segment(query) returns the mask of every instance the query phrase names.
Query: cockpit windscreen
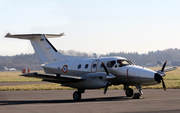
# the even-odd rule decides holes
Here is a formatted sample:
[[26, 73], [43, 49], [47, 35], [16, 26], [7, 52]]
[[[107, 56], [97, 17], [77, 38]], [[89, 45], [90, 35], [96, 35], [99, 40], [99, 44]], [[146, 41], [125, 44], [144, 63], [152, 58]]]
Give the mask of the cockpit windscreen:
[[118, 61], [114, 60], [113, 61], [109, 61], [107, 64], [107, 67], [110, 68], [115, 67], [115, 68], [124, 66], [129, 65], [134, 65], [131, 61], [127, 60], [116, 60]]

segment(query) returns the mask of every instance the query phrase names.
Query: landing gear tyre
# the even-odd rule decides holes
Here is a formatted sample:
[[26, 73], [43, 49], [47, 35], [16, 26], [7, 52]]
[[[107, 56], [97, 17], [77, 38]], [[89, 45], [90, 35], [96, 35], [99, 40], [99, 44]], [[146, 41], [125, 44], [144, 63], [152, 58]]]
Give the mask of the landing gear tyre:
[[130, 88], [126, 90], [126, 96], [128, 97], [132, 97], [133, 95], [133, 89]]
[[133, 99], [140, 99], [140, 95], [141, 97], [140, 93], [135, 93], [133, 97]]
[[76, 102], [77, 101], [81, 100], [81, 93], [77, 91], [76, 90], [73, 94], [73, 98]]

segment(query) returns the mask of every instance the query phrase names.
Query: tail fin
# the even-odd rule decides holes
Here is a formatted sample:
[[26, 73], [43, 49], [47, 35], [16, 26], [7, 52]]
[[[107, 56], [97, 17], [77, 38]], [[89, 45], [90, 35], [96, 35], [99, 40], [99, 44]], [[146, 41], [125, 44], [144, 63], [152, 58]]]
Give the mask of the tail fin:
[[4, 67], [4, 70], [8, 70], [8, 68], [6, 67]]
[[40, 65], [41, 64], [48, 62], [51, 62], [59, 60], [66, 60], [56, 49], [49, 41], [47, 38], [60, 37], [64, 35], [64, 33], [58, 34], [59, 35], [51, 34], [24, 34], [16, 35], [12, 35], [9, 33], [4, 37], [17, 38], [22, 39], [26, 39], [30, 40], [36, 54], [38, 57]]

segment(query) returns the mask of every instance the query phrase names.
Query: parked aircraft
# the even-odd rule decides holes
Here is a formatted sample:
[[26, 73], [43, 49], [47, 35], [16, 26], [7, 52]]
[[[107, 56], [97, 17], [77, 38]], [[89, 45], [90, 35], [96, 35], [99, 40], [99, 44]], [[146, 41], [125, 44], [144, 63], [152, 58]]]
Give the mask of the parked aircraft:
[[[16, 38], [30, 40], [31, 43], [37, 55], [39, 60], [40, 66], [44, 69], [45, 73], [40, 73], [34, 72], [20, 75], [20, 76], [29, 77], [39, 78], [50, 82], [59, 83], [63, 86], [67, 86], [77, 88], [73, 95], [73, 99], [77, 101], [81, 99], [81, 94], [84, 93], [86, 89], [91, 89], [104, 88], [104, 94], [106, 94], [108, 87], [112, 85], [118, 85], [123, 84], [124, 86], [125, 93], [127, 97], [139, 98], [143, 94], [142, 90], [142, 86], [152, 85], [159, 84], [161, 81], [165, 91], [166, 89], [163, 77], [167, 74], [163, 73], [169, 71], [176, 69], [176, 67], [169, 68], [165, 69], [166, 61], [161, 70], [156, 71], [135, 65], [134, 63], [127, 59], [122, 57], [115, 57], [93, 58], [88, 58], [69, 56], [63, 55], [58, 52], [55, 47], [51, 44], [47, 38], [60, 37], [64, 35], [63, 33], [59, 34], [28, 34], [12, 35], [9, 33], [4, 37]], [[133, 89], [129, 88], [129, 86], [135, 86], [139, 91], [138, 93], [134, 93]]]
[[4, 67], [4, 71], [18, 71], [14, 68], [10, 68]]

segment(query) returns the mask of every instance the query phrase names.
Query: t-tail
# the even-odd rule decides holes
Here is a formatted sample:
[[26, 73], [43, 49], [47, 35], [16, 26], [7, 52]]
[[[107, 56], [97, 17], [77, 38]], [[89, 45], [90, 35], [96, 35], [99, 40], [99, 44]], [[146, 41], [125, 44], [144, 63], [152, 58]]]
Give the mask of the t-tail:
[[24, 39], [30, 40], [31, 43], [37, 56], [38, 56], [39, 63], [42, 64], [47, 62], [60, 61], [60, 60], [63, 61], [67, 59], [57, 51], [55, 47], [51, 44], [47, 38], [60, 37], [64, 35], [64, 33], [59, 34], [55, 35], [57, 34], [27, 34], [11, 35], [9, 32], [5, 37], [13, 38]]
[[4, 67], [4, 70], [7, 71], [9, 69], [6, 67]]

